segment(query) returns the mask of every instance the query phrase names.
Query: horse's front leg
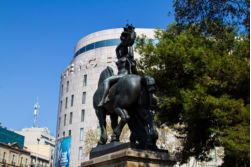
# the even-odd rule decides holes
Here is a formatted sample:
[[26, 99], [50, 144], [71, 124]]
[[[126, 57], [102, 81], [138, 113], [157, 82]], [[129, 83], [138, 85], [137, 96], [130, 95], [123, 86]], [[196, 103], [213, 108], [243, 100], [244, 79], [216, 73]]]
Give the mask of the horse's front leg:
[[142, 117], [146, 122], [149, 128], [149, 132], [152, 140], [152, 144], [155, 145], [156, 145], [156, 142], [158, 138], [158, 134], [155, 123], [154, 122], [154, 116], [150, 110], [146, 109], [145, 110], [141, 110], [142, 112], [140, 114]]
[[120, 136], [123, 129], [123, 128], [127, 122], [130, 117], [129, 116], [126, 110], [124, 109], [122, 109], [118, 107], [117, 106], [114, 110], [116, 114], [118, 114], [121, 118], [120, 122], [119, 123], [114, 130], [112, 135], [111, 138], [111, 142], [115, 141], [119, 141]]
[[102, 109], [98, 109], [100, 110], [96, 111], [97, 116], [98, 116], [100, 128], [101, 128], [101, 132], [100, 139], [98, 143], [98, 145], [102, 145], [106, 144], [107, 140], [106, 124], [106, 116], [103, 111]]

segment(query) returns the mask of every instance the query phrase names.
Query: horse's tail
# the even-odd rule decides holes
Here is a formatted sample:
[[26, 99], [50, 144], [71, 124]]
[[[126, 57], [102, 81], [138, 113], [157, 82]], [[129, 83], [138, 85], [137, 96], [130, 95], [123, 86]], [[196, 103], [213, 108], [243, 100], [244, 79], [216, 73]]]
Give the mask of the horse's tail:
[[103, 81], [107, 78], [114, 75], [113, 70], [111, 67], [107, 66], [107, 68], [102, 71], [100, 75], [98, 83], [98, 87], [95, 93], [94, 92], [93, 101], [93, 105], [95, 109], [96, 107], [100, 101], [102, 97], [101, 95], [102, 95], [104, 90], [103, 85]]

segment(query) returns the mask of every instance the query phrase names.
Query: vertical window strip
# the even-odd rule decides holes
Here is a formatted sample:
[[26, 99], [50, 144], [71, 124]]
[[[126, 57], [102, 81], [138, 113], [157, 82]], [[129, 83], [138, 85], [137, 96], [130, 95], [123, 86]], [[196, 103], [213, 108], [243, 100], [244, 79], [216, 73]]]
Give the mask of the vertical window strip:
[[67, 108], [68, 98], [69, 97], [66, 97], [65, 102], [65, 110]]
[[84, 122], [85, 112], [84, 108], [81, 112], [81, 122]]
[[66, 114], [64, 114], [64, 127], [66, 124]]
[[72, 120], [73, 114], [71, 111], [70, 114], [69, 124], [72, 124]]
[[69, 81], [67, 81], [66, 93], [67, 92], [69, 91]]
[[71, 106], [73, 106], [74, 102], [74, 95], [72, 95], [71, 98]]
[[79, 160], [83, 160], [82, 159], [83, 148], [81, 147], [79, 147]]
[[80, 128], [80, 141], [83, 141], [84, 131], [84, 129], [82, 128]]
[[87, 86], [87, 75], [85, 73], [83, 80], [83, 86]]
[[83, 92], [82, 97], [82, 104], [85, 104], [86, 100], [86, 92]]

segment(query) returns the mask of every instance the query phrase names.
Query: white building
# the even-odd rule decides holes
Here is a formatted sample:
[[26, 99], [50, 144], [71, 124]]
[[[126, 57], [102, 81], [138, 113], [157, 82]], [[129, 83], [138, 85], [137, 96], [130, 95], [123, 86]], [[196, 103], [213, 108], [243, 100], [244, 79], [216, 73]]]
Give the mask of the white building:
[[49, 131], [48, 128], [38, 128], [32, 127], [34, 128], [24, 128], [20, 131], [15, 131], [18, 133], [24, 136], [25, 137], [24, 144], [24, 145], [27, 149], [27, 150], [31, 152], [32, 162], [30, 163], [35, 164], [36, 158], [37, 155], [38, 157], [38, 161], [39, 163], [40, 159], [48, 162], [50, 167], [54, 166], [54, 161], [55, 141], [55, 137], [51, 136]]
[[[69, 66], [64, 71], [61, 76], [59, 106], [57, 120], [57, 140], [71, 135], [70, 162], [70, 166], [75, 167], [79, 166], [81, 162], [89, 159], [89, 157], [83, 157], [84, 143], [85, 132], [90, 128], [94, 129], [98, 127], [98, 120], [96, 116], [92, 101], [93, 95], [96, 90], [100, 73], [108, 66], [112, 67], [116, 75], [117, 69], [115, 63], [117, 60], [115, 50], [120, 41], [120, 36], [123, 30], [122, 28], [104, 30], [90, 34], [80, 40], [76, 45], [73, 59]], [[136, 28], [135, 30], [138, 36], [143, 34], [150, 38], [154, 38], [154, 29], [146, 29]], [[135, 58], [140, 56], [136, 53], [134, 54]]]

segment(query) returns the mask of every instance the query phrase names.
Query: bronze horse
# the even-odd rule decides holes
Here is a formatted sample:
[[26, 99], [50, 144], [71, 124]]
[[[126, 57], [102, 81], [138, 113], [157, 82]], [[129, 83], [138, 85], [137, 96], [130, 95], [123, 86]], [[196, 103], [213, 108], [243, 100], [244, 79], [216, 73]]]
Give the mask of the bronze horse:
[[[156, 105], [156, 101], [152, 95], [156, 88], [155, 81], [152, 77], [146, 76], [142, 77], [138, 75], [130, 74], [126, 75], [122, 77], [115, 83], [111, 87], [107, 96], [109, 100], [101, 107], [98, 107], [99, 102], [100, 102], [103, 89], [103, 81], [107, 78], [113, 75], [113, 71], [111, 67], [107, 67], [100, 75], [98, 87], [93, 97], [93, 105], [95, 109], [97, 117], [98, 117], [101, 130], [101, 135], [98, 144], [102, 145], [106, 144], [107, 140], [106, 125], [106, 115], [110, 115], [111, 121], [111, 125], [113, 129], [113, 133], [111, 137], [111, 141], [118, 141], [122, 130], [125, 124], [127, 123], [131, 131], [130, 141], [134, 143], [138, 140], [138, 143], [144, 147], [152, 148], [156, 148], [156, 141], [158, 136], [151, 111]], [[118, 115], [121, 119], [118, 124]]]

